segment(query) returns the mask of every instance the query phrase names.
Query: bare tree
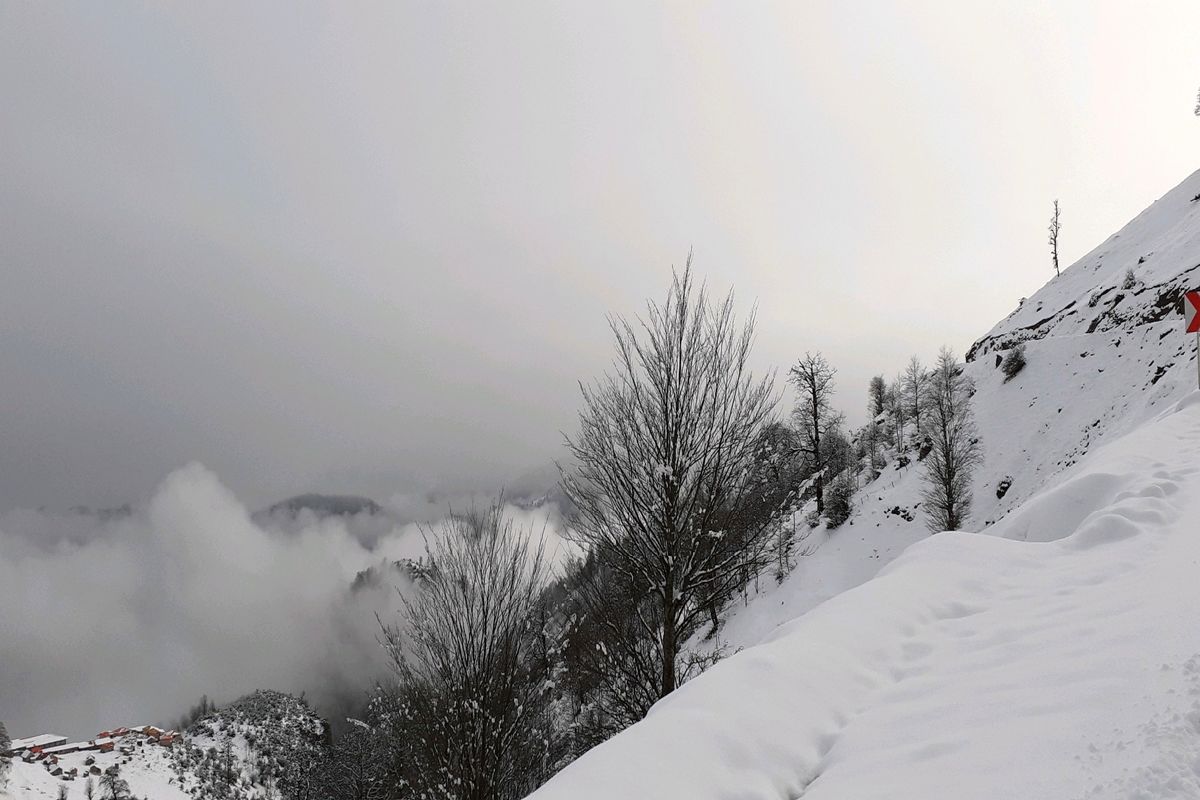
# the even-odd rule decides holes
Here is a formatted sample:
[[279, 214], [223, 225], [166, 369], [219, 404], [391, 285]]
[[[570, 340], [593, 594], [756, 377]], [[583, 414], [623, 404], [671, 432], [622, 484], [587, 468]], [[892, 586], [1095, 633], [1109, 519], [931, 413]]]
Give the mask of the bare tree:
[[539, 709], [551, 687], [536, 651], [540, 632], [534, 628], [550, 568], [543, 545], [531, 532], [515, 530], [499, 499], [488, 511], [450, 516], [437, 531], [426, 531], [428, 566], [419, 580], [416, 596], [403, 598], [404, 608], [400, 625], [382, 627], [384, 642], [397, 682], [382, 704], [377, 720], [389, 736], [395, 771], [414, 796], [459, 798], [463, 800], [503, 800], [523, 797], [545, 779], [542, 753], [550, 736]]
[[798, 490], [805, 476], [796, 432], [784, 422], [777, 421], [767, 424], [760, 432], [751, 473], [753, 491], [745, 512], [750, 516], [742, 527], [751, 529], [762, 522], [770, 522], [775, 528], [774, 544], [777, 581], [782, 581], [794, 567], [792, 552], [797, 533], [794, 504], [798, 497]]
[[943, 348], [934, 369], [930, 375], [924, 433], [933, 446], [925, 460], [924, 497], [930, 531], [959, 530], [967, 520], [971, 506], [971, 484], [974, 469], [982, 457], [982, 450], [975, 427], [971, 405], [972, 383], [949, 349]]
[[680, 681], [680, 646], [702, 622], [705, 611], [733, 593], [748, 570], [756, 571], [769, 560], [770, 530], [766, 523], [755, 529], [735, 529], [733, 523], [751, 491], [749, 476], [758, 436], [774, 410], [773, 380], [753, 378], [747, 365], [753, 336], [753, 316], [740, 328], [734, 320], [732, 292], [720, 304], [710, 304], [705, 288], [694, 285], [690, 255], [683, 273], [676, 273], [664, 304], [648, 303], [647, 315], [636, 326], [622, 319], [609, 320], [618, 353], [612, 370], [593, 385], [581, 385], [584, 404], [578, 437], [566, 441], [576, 466], [563, 472], [563, 491], [578, 509], [577, 535], [590, 550], [600, 552], [628, 584], [651, 598], [634, 609], [634, 623], [654, 648], [649, 655], [659, 674], [652, 691], [656, 698], [672, 692]]
[[1197, 96], [1196, 105], [1194, 111], [1195, 116], [1200, 116], [1200, 91], [1198, 91]]
[[922, 417], [927, 379], [927, 373], [921, 364], [919, 359], [913, 355], [903, 373], [902, 386], [903, 401], [909, 412], [908, 416], [913, 420], [915, 428], [920, 432], [922, 425]]
[[[662, 607], [642, 577], [624, 570], [620, 555], [607, 547], [593, 548], [571, 571], [568, 587], [568, 610], [578, 621], [566, 644], [567, 679], [586, 714], [582, 712], [573, 727], [577, 739], [572, 748], [576, 756], [642, 719], [661, 695], [661, 639], [646, 632], [647, 623], [653, 624]], [[687, 679], [687, 670], [685, 666], [679, 669], [681, 679]]]
[[884, 438], [884, 434], [879, 424], [874, 420], [869, 420], [862, 430], [860, 437], [867, 460], [868, 472], [868, 482], [876, 478], [882, 461], [880, 453]]
[[120, 800], [129, 796], [129, 788], [127, 782], [121, 778], [117, 772], [111, 768], [105, 771], [100, 781], [100, 787], [104, 794], [105, 800]]
[[67, 800], [68, 794], [68, 787], [64, 784], [59, 784], [57, 791], [57, 800]]
[[832, 409], [831, 400], [834, 389], [833, 381], [836, 371], [818, 352], [805, 354], [789, 372], [789, 379], [796, 388], [798, 396], [794, 414], [800, 439], [800, 448], [814, 477], [814, 486], [818, 513], [824, 513], [824, 485], [827, 477], [823, 474], [826, 465], [826, 451], [823, 447], [823, 439], [831, 431], [840, 427], [841, 417]]
[[[303, 745], [288, 761], [286, 768], [275, 783], [282, 800], [319, 800], [322, 796], [322, 786], [327, 769], [324, 751]], [[234, 786], [240, 773], [230, 745], [227, 741], [219, 756], [219, 768], [213, 776], [217, 786]]]
[[894, 433], [894, 445], [898, 451], [902, 451], [904, 447], [904, 437], [907, 424], [910, 418], [909, 413], [909, 407], [905, 400], [903, 386], [904, 376], [902, 372], [894, 378], [893, 382], [889, 385], [886, 405], [893, 425]]
[[333, 744], [323, 775], [325, 794], [338, 800], [383, 800], [387, 797], [386, 772], [386, 762], [381, 744], [380, 732], [357, 720], [351, 720], [349, 726]]
[[822, 447], [825, 452], [824, 466], [830, 477], [827, 495], [826, 510], [826, 524], [829, 529], [835, 529], [847, 520], [852, 513], [857, 467], [859, 463], [853, 448], [840, 426], [829, 429], [823, 440]]
[[1061, 228], [1059, 201], [1056, 198], [1053, 203], [1053, 215], [1048, 228], [1049, 235], [1048, 242], [1051, 247], [1052, 261], [1057, 277], [1060, 273], [1059, 268], [1058, 241]]
[[95, 790], [95, 784], [92, 778], [88, 777], [85, 782], [84, 787], [84, 795], [86, 800], [94, 800]]

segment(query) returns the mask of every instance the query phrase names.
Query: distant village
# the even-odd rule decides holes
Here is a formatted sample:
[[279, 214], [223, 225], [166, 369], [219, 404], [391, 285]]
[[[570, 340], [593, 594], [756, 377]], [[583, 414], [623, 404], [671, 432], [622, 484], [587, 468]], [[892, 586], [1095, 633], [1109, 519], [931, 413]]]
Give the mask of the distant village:
[[[66, 769], [59, 763], [61, 757], [70, 754], [91, 751], [102, 753], [118, 752], [125, 756], [132, 756], [139, 748], [148, 744], [169, 747], [182, 742], [182, 735], [174, 730], [164, 730], [151, 725], [122, 727], [100, 733], [92, 740], [68, 742], [66, 737], [55, 734], [42, 734], [37, 736], [13, 740], [7, 749], [0, 752], [0, 756], [19, 758], [26, 763], [42, 762], [49, 773], [64, 780], [73, 780], [81, 775], [80, 767], [73, 766]], [[95, 762], [94, 755], [84, 758], [81, 774], [99, 776], [103, 771]]]

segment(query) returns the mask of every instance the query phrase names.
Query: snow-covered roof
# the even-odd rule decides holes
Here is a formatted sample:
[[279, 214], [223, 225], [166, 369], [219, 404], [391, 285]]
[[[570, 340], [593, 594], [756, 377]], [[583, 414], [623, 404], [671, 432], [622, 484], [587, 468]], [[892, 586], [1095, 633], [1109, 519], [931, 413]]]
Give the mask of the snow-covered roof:
[[26, 749], [34, 747], [45, 747], [58, 745], [66, 742], [66, 737], [55, 734], [43, 734], [36, 736], [13, 740], [10, 746], [13, 749]]

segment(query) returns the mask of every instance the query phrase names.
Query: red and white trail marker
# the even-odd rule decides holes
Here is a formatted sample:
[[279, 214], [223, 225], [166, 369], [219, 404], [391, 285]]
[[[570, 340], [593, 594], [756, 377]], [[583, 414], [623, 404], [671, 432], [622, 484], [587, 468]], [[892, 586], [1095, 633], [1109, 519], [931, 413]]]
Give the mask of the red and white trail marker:
[[1186, 332], [1191, 333], [1196, 333], [1197, 343], [1197, 365], [1198, 387], [1200, 387], [1200, 291], [1190, 291], [1184, 294], [1184, 311], [1187, 322]]
[[1200, 333], [1200, 291], [1190, 291], [1185, 294], [1184, 312], [1187, 319], [1187, 326], [1186, 331], [1189, 333]]

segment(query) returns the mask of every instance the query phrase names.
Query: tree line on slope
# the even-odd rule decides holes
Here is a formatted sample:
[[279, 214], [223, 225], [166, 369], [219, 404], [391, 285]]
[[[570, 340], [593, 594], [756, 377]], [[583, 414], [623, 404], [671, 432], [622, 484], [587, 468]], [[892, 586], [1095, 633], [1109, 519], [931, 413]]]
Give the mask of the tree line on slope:
[[[644, 318], [611, 321], [616, 357], [608, 374], [583, 386], [578, 432], [566, 441], [571, 460], [561, 466], [561, 485], [574, 508], [569, 524], [582, 555], [558, 572], [536, 531], [519, 530], [505, 515], [502, 499], [485, 509], [453, 515], [426, 533], [427, 555], [412, 571], [418, 590], [405, 598], [399, 619], [380, 622], [381, 639], [392, 667], [392, 678], [374, 687], [353, 725], [333, 742], [308, 743], [296, 759], [273, 751], [271, 769], [250, 765], [286, 800], [513, 799], [523, 797], [590, 748], [644, 717], [654, 704], [725, 654], [719, 637], [720, 611], [766, 576], [782, 582], [794, 566], [798, 548], [815, 530], [833, 531], [851, 516], [857, 491], [877, 478], [888, 459], [922, 462], [927, 523], [932, 531], [960, 528], [969, 516], [971, 473], [981, 454], [971, 415], [972, 385], [951, 352], [944, 349], [931, 370], [914, 358], [890, 384], [880, 375], [868, 384], [868, 422], [852, 431], [834, 405], [836, 369], [819, 353], [806, 353], [787, 371], [796, 399], [790, 415], [781, 418], [775, 382], [749, 369], [755, 319], [736, 320], [731, 294], [715, 302], [694, 277], [688, 261], [660, 303], [649, 303]], [[222, 798], [221, 776], [235, 771], [219, 748], [193, 755], [204, 777], [195, 788], [197, 798]], [[202, 717], [213, 708], [204, 698], [188, 715]], [[246, 787], [262, 784], [239, 775], [231, 782]]]
[[779, 419], [775, 383], [748, 368], [755, 320], [736, 321], [731, 294], [715, 302], [693, 276], [689, 260], [661, 303], [651, 302], [638, 320], [611, 320], [616, 356], [611, 370], [592, 384], [583, 384], [578, 432], [566, 440], [571, 461], [561, 466], [563, 491], [575, 508], [569, 525], [584, 555], [556, 576], [534, 534], [514, 529], [500, 505], [452, 518], [428, 536], [428, 556], [400, 620], [382, 628], [395, 679], [374, 691], [363, 720], [384, 744], [380, 781], [387, 797], [522, 798], [583, 752], [645, 716], [652, 705], [720, 657], [719, 611], [768, 572], [781, 581], [794, 565], [794, 547], [815, 528], [834, 529], [851, 515], [856, 490], [877, 477], [886, 452], [922, 462], [927, 525], [934, 531], [960, 528], [970, 515], [971, 473], [982, 455], [971, 412], [972, 385], [959, 361], [945, 348], [931, 370], [914, 358], [890, 386], [881, 376], [869, 384], [870, 421], [851, 432], [833, 405], [835, 370], [820, 353], [805, 354], [787, 373], [797, 398], [790, 420]]

